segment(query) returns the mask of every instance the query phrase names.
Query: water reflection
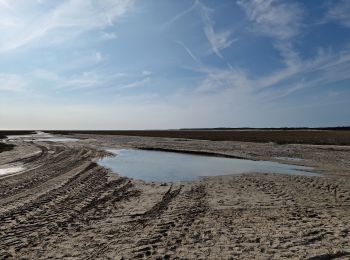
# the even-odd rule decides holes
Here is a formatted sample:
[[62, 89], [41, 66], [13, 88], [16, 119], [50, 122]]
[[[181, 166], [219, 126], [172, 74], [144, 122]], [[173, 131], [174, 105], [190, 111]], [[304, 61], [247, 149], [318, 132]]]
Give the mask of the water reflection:
[[268, 161], [257, 161], [218, 157], [170, 152], [141, 150], [133, 149], [124, 149], [122, 150], [108, 150], [116, 155], [115, 157], [107, 157], [100, 160], [99, 164], [109, 168], [118, 173], [127, 177], [149, 181], [172, 182], [194, 180], [202, 176], [213, 176], [248, 173], [275, 173], [295, 175], [316, 176], [320, 176], [320, 174], [311, 172], [312, 169], [308, 167], [284, 164]]

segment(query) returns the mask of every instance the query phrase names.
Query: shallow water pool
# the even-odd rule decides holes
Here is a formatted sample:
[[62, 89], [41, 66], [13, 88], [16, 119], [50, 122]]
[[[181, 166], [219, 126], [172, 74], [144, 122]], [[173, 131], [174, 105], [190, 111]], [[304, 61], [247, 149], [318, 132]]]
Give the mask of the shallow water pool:
[[156, 151], [132, 149], [108, 150], [117, 156], [106, 157], [97, 162], [103, 166], [109, 168], [123, 176], [148, 181], [171, 182], [195, 180], [204, 176], [214, 176], [249, 173], [276, 173], [293, 175], [320, 176], [319, 174], [312, 172], [312, 168], [301, 166], [291, 165], [268, 161], [256, 161], [212, 156], [173, 152]]

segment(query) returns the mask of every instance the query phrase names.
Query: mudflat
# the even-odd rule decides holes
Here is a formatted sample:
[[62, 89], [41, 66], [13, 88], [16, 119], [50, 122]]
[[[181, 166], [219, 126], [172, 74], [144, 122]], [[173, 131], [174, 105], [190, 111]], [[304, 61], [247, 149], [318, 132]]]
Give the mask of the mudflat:
[[[0, 166], [21, 164], [26, 171], [0, 176], [0, 259], [132, 259], [136, 258], [165, 259], [294, 259], [350, 259], [350, 147], [345, 145], [278, 144], [231, 141], [215, 141], [175, 138], [144, 137], [119, 135], [75, 134], [82, 141], [74, 142], [28, 142], [14, 141], [15, 146], [13, 150], [0, 153]], [[312, 177], [275, 174], [246, 174], [238, 176], [220, 176], [203, 178], [197, 181], [178, 183], [160, 183], [129, 179], [112, 172], [96, 163], [97, 159], [109, 154], [103, 148], [134, 148], [192, 152], [259, 160], [268, 160], [313, 167], [323, 177]]]

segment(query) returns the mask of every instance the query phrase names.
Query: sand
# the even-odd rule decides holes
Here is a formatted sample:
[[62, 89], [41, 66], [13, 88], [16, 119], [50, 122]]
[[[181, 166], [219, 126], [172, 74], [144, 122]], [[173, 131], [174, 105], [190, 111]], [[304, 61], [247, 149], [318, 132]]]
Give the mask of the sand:
[[[204, 141], [180, 139], [115, 136], [78, 135], [84, 141], [59, 143], [49, 142], [27, 143], [18, 141], [15, 150], [0, 153], [0, 166], [22, 164], [26, 170], [21, 174], [0, 175], [0, 259], [148, 259], [329, 259], [350, 259], [350, 146], [294, 145], [283, 145], [256, 143]], [[127, 147], [162, 149], [212, 153], [258, 160], [270, 160], [314, 167], [323, 177], [292, 176], [276, 174], [253, 174], [238, 176], [209, 177], [193, 182], [172, 184], [162, 183], [147, 183], [122, 177], [96, 164], [97, 159], [108, 154], [101, 148], [123, 148]], [[288, 158], [298, 158], [303, 160], [292, 160]]]

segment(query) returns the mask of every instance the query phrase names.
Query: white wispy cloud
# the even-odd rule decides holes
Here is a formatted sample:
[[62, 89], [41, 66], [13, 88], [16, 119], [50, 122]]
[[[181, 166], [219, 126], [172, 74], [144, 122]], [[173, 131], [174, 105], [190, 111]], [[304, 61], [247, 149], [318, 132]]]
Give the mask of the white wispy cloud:
[[279, 53], [282, 61], [285, 65], [285, 68], [280, 69], [260, 79], [259, 80], [256, 85], [259, 88], [265, 88], [276, 84], [301, 72], [301, 70], [305, 68], [310, 61], [301, 60], [299, 53], [294, 46], [294, 42], [300, 33], [303, 27], [303, 20], [305, 13], [303, 6], [295, 2], [289, 2], [278, 0], [238, 0], [237, 3], [244, 11], [248, 19], [252, 25], [252, 31], [258, 35], [269, 37], [273, 40], [273, 45]]
[[201, 65], [202, 64], [198, 57], [197, 56], [193, 54], [193, 52], [181, 41], [174, 41], [178, 44], [183, 47], [186, 52], [193, 60], [194, 61], [199, 64]]
[[118, 35], [112, 32], [103, 32], [102, 35], [102, 39], [105, 40], [111, 40], [119, 38], [116, 36]]
[[201, 68], [199, 71], [207, 75], [206, 76], [197, 88], [196, 91], [204, 93], [207, 92], [220, 92], [224, 91], [228, 89], [236, 89], [236, 90], [241, 88], [246, 89], [250, 89], [253, 82], [249, 79], [244, 71], [237, 69], [221, 69], [205, 68]]
[[45, 82], [46, 88], [50, 88], [56, 91], [72, 91], [81, 89], [85, 89], [98, 87], [108, 83], [116, 79], [125, 76], [121, 73], [112, 74], [94, 71], [86, 71], [81, 73], [69, 75], [61, 75], [55, 72], [44, 69], [37, 69], [26, 74], [28, 81], [37, 82]]
[[194, 0], [191, 6], [188, 8], [184, 10], [177, 14], [169, 20], [163, 24], [161, 25], [161, 29], [164, 29], [170, 26], [176, 22], [178, 20], [189, 13], [195, 9], [197, 4], [198, 0]]
[[120, 87], [119, 89], [132, 89], [137, 88], [142, 86], [148, 82], [150, 81], [150, 77], [148, 77], [129, 83], [128, 83]]
[[[1, 10], [0, 23], [0, 32], [2, 35], [0, 42], [0, 53], [18, 48], [26, 45], [40, 38], [53, 31], [57, 34], [59, 31], [72, 30], [77, 34], [86, 31], [102, 28], [113, 25], [119, 17], [125, 14], [133, 6], [133, 0], [116, 0], [118, 1], [106, 0], [95, 1], [91, 0], [70, 0], [60, 1], [54, 7], [50, 6], [46, 12], [39, 12], [35, 2], [24, 2], [18, 0], [11, 2], [13, 11], [7, 10]], [[13, 24], [13, 30], [8, 30], [4, 25]]]
[[331, 4], [327, 14], [327, 19], [333, 20], [344, 26], [349, 27], [350, 27], [350, 1], [346, 0], [341, 0], [339, 1], [335, 1]]
[[289, 2], [277, 0], [239, 0], [237, 3], [242, 7], [246, 14], [249, 20], [253, 22], [254, 26], [254, 31], [260, 34], [264, 34], [268, 36], [273, 37], [279, 40], [287, 40], [296, 36], [300, 31], [302, 24], [301, 22], [304, 14], [304, 10], [298, 3], [294, 2]]
[[[216, 54], [218, 57], [223, 58], [221, 51], [231, 46], [233, 42], [237, 41], [237, 39], [232, 38], [232, 30], [222, 30], [218, 31], [214, 29], [215, 24], [212, 16], [213, 10], [209, 8], [205, 5], [199, 0], [194, 0], [190, 7], [182, 11], [169, 20], [161, 26], [161, 29], [164, 29], [168, 27], [173, 24], [180, 19], [193, 11], [197, 11], [203, 24], [203, 31], [208, 41], [211, 48], [212, 52]], [[183, 46], [187, 53], [197, 62], [199, 61], [187, 47], [180, 41], [176, 42]]]
[[213, 51], [218, 57], [223, 58], [221, 51], [231, 46], [231, 44], [237, 40], [232, 38], [232, 31], [230, 30], [226, 30], [216, 31], [214, 28], [214, 22], [211, 16], [212, 11], [214, 10], [210, 9], [198, 0], [195, 5], [195, 6], [199, 13], [204, 25], [204, 32], [208, 41], [210, 44]]
[[298, 58], [297, 62], [298, 66], [290, 65], [284, 68], [276, 70], [266, 76], [255, 77], [249, 74], [249, 72], [239, 69], [219, 69], [203, 67], [197, 70], [205, 75], [204, 79], [200, 83], [197, 88], [197, 92], [208, 93], [226, 93], [230, 90], [232, 95], [236, 97], [240, 93], [245, 95], [243, 99], [249, 97], [255, 97], [259, 96], [259, 102], [268, 102], [288, 96], [296, 92], [306, 88], [312, 88], [323, 87], [328, 84], [333, 84], [340, 81], [350, 79], [350, 75], [348, 72], [350, 69], [350, 49], [341, 51], [337, 53], [329, 53], [321, 49], [315, 57], [303, 60]]
[[29, 82], [45, 82], [45, 87], [53, 89], [57, 92], [61, 92], [83, 90], [103, 91], [107, 89], [114, 89], [115, 91], [119, 90], [139, 88], [151, 80], [152, 72], [147, 70], [141, 71], [143, 72], [129, 74], [120, 72], [116, 73], [112, 73], [109, 71], [101, 71], [97, 70], [87, 71], [80, 73], [68, 75], [60, 75], [53, 71], [42, 69], [37, 69], [25, 75], [25, 79]]

